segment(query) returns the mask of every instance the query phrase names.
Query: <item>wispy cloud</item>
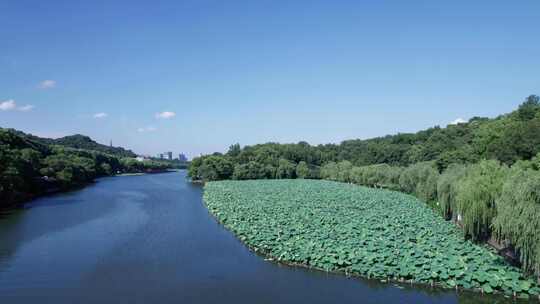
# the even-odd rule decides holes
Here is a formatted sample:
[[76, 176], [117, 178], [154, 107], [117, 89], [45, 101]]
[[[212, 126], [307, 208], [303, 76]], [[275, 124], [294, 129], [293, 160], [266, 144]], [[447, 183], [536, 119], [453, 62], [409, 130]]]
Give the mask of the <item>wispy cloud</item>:
[[0, 111], [7, 111], [16, 110], [24, 112], [27, 112], [33, 109], [35, 107], [32, 105], [27, 105], [19, 107], [17, 106], [16, 102], [12, 99], [11, 99], [1, 102], [0, 103]]
[[16, 109], [23, 112], [27, 112], [32, 110], [33, 108], [34, 110], [34, 106], [32, 105], [24, 105], [26, 106], [19, 107]]
[[456, 125], [461, 123], [465, 123], [468, 121], [462, 118], [458, 118], [448, 124], [452, 125]]
[[172, 118], [176, 116], [176, 113], [168, 111], [163, 111], [165, 112], [156, 113], [155, 117], [158, 119], [168, 119]]
[[101, 112], [99, 113], [97, 113], [93, 115], [94, 118], [99, 119], [105, 118], [109, 115], [107, 113]]
[[138, 128], [137, 131], [141, 133], [146, 132], [152, 132], [157, 130], [158, 129], [152, 126], [148, 126], [146, 127]]
[[57, 82], [54, 80], [43, 80], [38, 84], [38, 88], [43, 89], [50, 89], [56, 87]]

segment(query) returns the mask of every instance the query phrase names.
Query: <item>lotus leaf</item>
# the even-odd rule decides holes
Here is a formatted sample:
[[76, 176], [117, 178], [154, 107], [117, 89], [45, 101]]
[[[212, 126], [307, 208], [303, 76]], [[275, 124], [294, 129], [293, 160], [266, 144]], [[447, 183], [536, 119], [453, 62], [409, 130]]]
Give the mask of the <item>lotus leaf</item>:
[[208, 182], [205, 186], [204, 201], [211, 213], [228, 229], [249, 247], [272, 259], [287, 263], [302, 264], [317, 269], [386, 280], [390, 278], [407, 278], [415, 282], [428, 283], [432, 280], [439, 285], [451, 288], [459, 285], [467, 289], [479, 288], [488, 293], [498, 291], [523, 295], [538, 295], [540, 291], [535, 282], [525, 278], [518, 268], [511, 266], [487, 247], [477, 245], [463, 238], [462, 232], [451, 223], [444, 220], [433, 210], [412, 196], [397, 192], [328, 181], [299, 179], [295, 180], [261, 180]]

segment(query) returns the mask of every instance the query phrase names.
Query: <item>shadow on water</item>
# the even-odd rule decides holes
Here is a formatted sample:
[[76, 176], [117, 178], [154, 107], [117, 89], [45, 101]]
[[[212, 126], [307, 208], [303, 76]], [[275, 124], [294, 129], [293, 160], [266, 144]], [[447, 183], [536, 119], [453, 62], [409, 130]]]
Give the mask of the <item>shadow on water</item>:
[[211, 217], [202, 202], [202, 188], [185, 182], [185, 171], [166, 174], [107, 178], [79, 191], [39, 199], [31, 203], [28, 208], [11, 212], [0, 217], [0, 303], [134, 303], [424, 303], [510, 303], [514, 302], [499, 296], [483, 296], [479, 294], [436, 289], [405, 284], [384, 283], [374, 280], [354, 278], [296, 267], [282, 265], [267, 261], [253, 253]]

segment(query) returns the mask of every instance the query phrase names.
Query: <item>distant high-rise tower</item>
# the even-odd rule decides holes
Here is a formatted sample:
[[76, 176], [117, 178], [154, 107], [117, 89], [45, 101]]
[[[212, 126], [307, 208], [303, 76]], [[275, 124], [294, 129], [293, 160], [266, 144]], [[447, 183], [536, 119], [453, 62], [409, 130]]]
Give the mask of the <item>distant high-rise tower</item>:
[[172, 152], [166, 152], [165, 154], [167, 155], [167, 159], [170, 160], [172, 160], [172, 154], [173, 156]]
[[110, 143], [110, 147], [112, 148], [113, 147], [112, 140], [111, 138]]
[[188, 159], [187, 158], [185, 154], [181, 153], [179, 155], [179, 160], [182, 162], [187, 162]]

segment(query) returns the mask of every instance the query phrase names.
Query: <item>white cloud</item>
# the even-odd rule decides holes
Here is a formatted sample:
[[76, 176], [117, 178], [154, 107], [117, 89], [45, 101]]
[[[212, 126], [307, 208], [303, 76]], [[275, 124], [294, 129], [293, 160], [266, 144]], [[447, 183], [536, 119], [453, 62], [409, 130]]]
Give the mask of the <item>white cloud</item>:
[[468, 122], [464, 119], [462, 118], [458, 118], [453, 121], [448, 124], [451, 125], [456, 125], [461, 123], [465, 123]]
[[20, 107], [17, 106], [16, 102], [12, 99], [1, 102], [0, 103], [0, 111], [7, 111], [16, 110], [26, 112], [31, 110], [35, 107], [32, 105], [27, 105]]
[[141, 133], [146, 132], [152, 132], [158, 130], [154, 127], [152, 126], [148, 126], [146, 127], [138, 128], [137, 131]]
[[57, 84], [55, 80], [44, 80], [38, 84], [38, 88], [43, 89], [48, 89], [56, 87], [56, 83]]
[[34, 106], [32, 105], [24, 105], [26, 106], [19, 107], [16, 109], [23, 112], [27, 112], [32, 110], [33, 108], [34, 110]]
[[101, 112], [99, 113], [97, 113], [93, 115], [94, 118], [99, 119], [105, 118], [109, 115], [107, 113]]
[[12, 100], [7, 100], [0, 103], [0, 110], [5, 111], [14, 110], [16, 108], [16, 104], [14, 100], [10, 99]]
[[168, 111], [163, 111], [165, 112], [157, 113], [156, 113], [155, 117], [158, 119], [168, 119], [172, 118], [176, 116], [176, 113]]

